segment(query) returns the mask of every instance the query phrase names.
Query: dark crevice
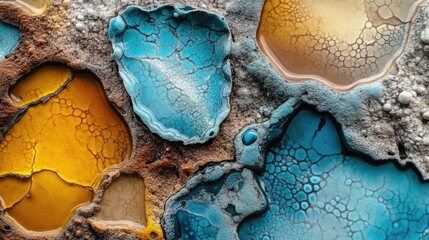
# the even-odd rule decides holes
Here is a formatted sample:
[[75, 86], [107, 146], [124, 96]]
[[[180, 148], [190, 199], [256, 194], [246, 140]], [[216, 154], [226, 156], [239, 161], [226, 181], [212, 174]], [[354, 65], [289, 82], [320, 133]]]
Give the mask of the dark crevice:
[[322, 130], [326, 123], [326, 119], [325, 118], [321, 118], [320, 122], [319, 122], [317, 130], [314, 132], [313, 139], [314, 141], [314, 139], [321, 130]]
[[401, 160], [405, 160], [407, 157], [407, 155], [405, 147], [403, 142], [402, 139], [398, 141], [397, 144], [398, 149], [400, 158]]

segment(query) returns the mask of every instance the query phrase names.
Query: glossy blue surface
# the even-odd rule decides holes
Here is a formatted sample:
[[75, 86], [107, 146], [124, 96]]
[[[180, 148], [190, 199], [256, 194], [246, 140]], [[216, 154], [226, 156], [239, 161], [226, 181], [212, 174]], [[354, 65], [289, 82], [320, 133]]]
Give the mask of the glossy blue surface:
[[[301, 108], [301, 103], [292, 101], [284, 104], [272, 113], [271, 119], [263, 123], [251, 125], [243, 129], [236, 139], [237, 160], [232, 174], [216, 165], [207, 168], [211, 169], [190, 180], [188, 186], [177, 195], [172, 197], [166, 207], [167, 219], [162, 226], [167, 234], [173, 232], [167, 239], [341, 239], [429, 239], [429, 183], [421, 181], [415, 169], [396, 165], [393, 161], [378, 161], [352, 154], [345, 148], [335, 123], [330, 116], [305, 108], [298, 111], [293, 109]], [[253, 144], [247, 145], [242, 142], [251, 131], [259, 135]], [[246, 181], [230, 180], [240, 178], [239, 173], [248, 175]], [[245, 214], [236, 216], [237, 209], [246, 209]], [[232, 186], [249, 186], [241, 192]], [[217, 209], [210, 212], [206, 209]]]
[[245, 133], [244, 133], [242, 138], [243, 142], [244, 145], [248, 146], [252, 144], [256, 141], [258, 136], [256, 131], [252, 130], [249, 130]]
[[226, 21], [218, 15], [178, 5], [163, 5], [158, 7], [146, 8], [131, 6], [111, 21], [109, 29], [109, 37], [113, 45], [114, 52], [112, 56], [119, 66], [119, 71], [125, 86], [132, 100], [134, 110], [151, 131], [158, 134], [165, 139], [173, 141], [181, 141], [185, 144], [203, 143], [216, 136], [219, 130], [219, 126], [229, 113], [229, 96], [231, 89], [231, 75], [229, 62], [226, 58], [230, 51], [231, 45], [230, 32]]
[[239, 229], [240, 239], [421, 239], [428, 233], [429, 219], [429, 184], [423, 183], [412, 169], [401, 170], [391, 162], [374, 162], [344, 153], [337, 129], [330, 117], [308, 110], [302, 110], [293, 118], [282, 137], [268, 150], [263, 171], [257, 179], [264, 183], [269, 204], [267, 211], [260, 215], [243, 221]]
[[13, 50], [17, 45], [19, 41], [20, 36], [20, 32], [19, 28], [10, 24], [4, 22], [0, 20], [0, 59], [6, 58], [4, 57], [13, 51]]

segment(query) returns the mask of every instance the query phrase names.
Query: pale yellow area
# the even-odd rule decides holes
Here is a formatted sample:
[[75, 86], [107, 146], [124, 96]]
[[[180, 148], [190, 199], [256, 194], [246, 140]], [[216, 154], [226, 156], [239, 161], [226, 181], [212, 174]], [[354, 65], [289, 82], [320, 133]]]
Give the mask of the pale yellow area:
[[92, 190], [81, 186], [67, 183], [51, 171], [43, 171], [38, 173], [33, 174], [31, 178], [31, 189], [26, 197], [25, 197], [13, 207], [7, 210], [8, 217], [10, 217], [26, 229], [30, 229], [33, 231], [48, 231], [60, 228], [66, 223], [73, 213], [73, 209], [82, 204], [90, 202], [92, 198]]
[[47, 65], [33, 71], [29, 74], [20, 80], [12, 87], [10, 91], [10, 95], [14, 103], [19, 106], [27, 105], [27, 104], [35, 102], [40, 99], [54, 93], [61, 87], [65, 84], [71, 75], [71, 69], [65, 66], [61, 65]]
[[[130, 155], [132, 144], [128, 128], [120, 116], [112, 107], [99, 80], [90, 74], [78, 73], [66, 85], [59, 93], [53, 96], [49, 96], [47, 101], [31, 106], [24, 114], [6, 133], [4, 138], [0, 142], [0, 197], [11, 221], [16, 223], [31, 231], [42, 231], [55, 230], [67, 222], [72, 209], [81, 204], [89, 201], [93, 188], [97, 186], [102, 173], [105, 169], [117, 165]], [[58, 76], [68, 76], [67, 71], [62, 68], [45, 65], [36, 71], [35, 75], [48, 77], [51, 72], [53, 80]], [[38, 81], [43, 82], [47, 78], [37, 78], [33, 77], [18, 81], [23, 92], [36, 86]], [[29, 197], [22, 198], [24, 192], [28, 192], [28, 181], [31, 177], [32, 183]], [[58, 87], [57, 81], [47, 81]], [[27, 179], [19, 179], [10, 175], [16, 175]]]
[[418, 5], [421, 1], [415, 0], [277, 0], [266, 0], [263, 9], [257, 35], [258, 42], [262, 50], [284, 76], [289, 80], [295, 81], [312, 80], [318, 80], [329, 84], [338, 90], [349, 90], [360, 82], [369, 82], [385, 74], [391, 66], [393, 61], [399, 54], [408, 36], [409, 22]]
[[139, 233], [141, 239], [162, 239], [162, 231], [160, 226], [156, 223], [151, 215], [150, 208], [151, 202], [149, 201], [145, 192], [145, 184], [144, 179], [136, 175], [121, 175], [118, 179], [114, 180], [109, 187], [105, 190], [100, 204], [101, 206], [100, 211], [96, 214], [96, 219], [92, 222], [94, 226], [100, 229], [114, 229], [131, 230], [133, 229]]
[[28, 13], [32, 15], [40, 15], [42, 14], [46, 11], [50, 4], [50, 0], [0, 0], [6, 2], [11, 2], [21, 7]]
[[114, 229], [137, 232], [139, 234], [141, 239], [163, 239], [161, 227], [155, 222], [150, 210], [151, 202], [146, 193], [145, 192], [145, 184], [144, 179], [136, 175], [122, 175], [113, 181], [104, 192], [102, 200], [100, 204], [100, 211], [96, 214], [96, 218], [91, 221], [92, 226], [102, 231], [110, 230]]
[[105, 221], [110, 225], [114, 225], [114, 221], [118, 221], [117, 224], [121, 224], [121, 220], [131, 221], [139, 225], [143, 228], [146, 224], [145, 201], [145, 189], [144, 180], [140, 177], [129, 175], [122, 175], [117, 179], [104, 191], [102, 200], [100, 204], [101, 208], [96, 216], [97, 218]]
[[0, 197], [1, 201], [0, 208], [9, 208], [26, 196], [29, 190], [30, 190], [31, 180], [28, 178], [22, 178], [15, 176], [8, 176], [4, 177], [0, 177]]
[[[331, 0], [327, 1], [313, 0], [301, 0], [302, 7], [308, 7], [309, 14], [314, 17], [312, 17], [302, 23], [307, 31], [302, 33], [305, 34], [315, 32], [324, 32], [325, 34], [334, 35], [338, 38], [349, 44], [353, 44], [359, 37], [362, 28], [368, 20], [365, 13], [365, 4], [356, 4], [363, 1], [359, 0]], [[324, 23], [319, 25], [319, 21]], [[347, 18], [347, 22], [343, 20]]]

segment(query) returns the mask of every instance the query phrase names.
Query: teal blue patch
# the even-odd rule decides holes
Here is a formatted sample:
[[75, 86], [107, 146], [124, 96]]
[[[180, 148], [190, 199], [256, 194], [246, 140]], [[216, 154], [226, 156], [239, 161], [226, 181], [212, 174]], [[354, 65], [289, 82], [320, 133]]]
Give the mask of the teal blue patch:
[[301, 110], [289, 123], [285, 133], [269, 148], [264, 169], [257, 179], [264, 184], [269, 205], [265, 212], [242, 222], [239, 228], [240, 239], [263, 239], [268, 236], [272, 239], [424, 239], [428, 233], [429, 217], [427, 205], [429, 204], [429, 184], [421, 182], [419, 177], [413, 169], [402, 169], [389, 161], [377, 162], [345, 153], [335, 124], [329, 116], [309, 110]]
[[17, 27], [7, 23], [0, 21], [0, 59], [3, 59], [10, 53], [14, 50], [18, 43], [20, 38], [20, 29]]
[[[185, 191], [181, 191], [170, 199], [167, 203], [166, 211], [162, 220], [167, 239], [179, 239], [183, 240], [196, 239], [238, 239], [236, 224], [251, 214], [266, 208], [266, 202], [262, 190], [255, 179], [251, 171], [246, 169], [241, 171], [235, 171], [227, 173], [220, 178], [212, 181], [202, 178], [197, 180], [204, 181], [195, 187]], [[188, 185], [192, 185], [195, 180], [193, 178]]]
[[[163, 224], [164, 231], [168, 234], [166, 239], [358, 239], [426, 239], [429, 234], [429, 197], [429, 184], [421, 181], [419, 174], [415, 169], [400, 166], [391, 161], [375, 161], [366, 157], [353, 155], [344, 146], [336, 124], [330, 116], [302, 107], [299, 102], [291, 102], [283, 105], [273, 112], [270, 120], [260, 124], [254, 124], [243, 129], [236, 139], [237, 161], [232, 174], [225, 170], [221, 175], [222, 164], [209, 167], [210, 171], [203, 172], [188, 183], [193, 188], [188, 187], [170, 199], [166, 207]], [[253, 144], [246, 146], [242, 139], [251, 131], [257, 132], [258, 137]]]
[[216, 136], [219, 130], [219, 126], [229, 113], [229, 96], [231, 89], [231, 77], [230, 64], [227, 58], [231, 47], [230, 31], [225, 19], [215, 14], [179, 5], [163, 5], [158, 7], [144, 8], [133, 6], [129, 7], [117, 17], [111, 20], [109, 30], [109, 37], [113, 45], [114, 52], [112, 57], [118, 64], [121, 77], [133, 103], [133, 109], [152, 132], [156, 133], [165, 139], [173, 141], [181, 141], [185, 144], [203, 143]]

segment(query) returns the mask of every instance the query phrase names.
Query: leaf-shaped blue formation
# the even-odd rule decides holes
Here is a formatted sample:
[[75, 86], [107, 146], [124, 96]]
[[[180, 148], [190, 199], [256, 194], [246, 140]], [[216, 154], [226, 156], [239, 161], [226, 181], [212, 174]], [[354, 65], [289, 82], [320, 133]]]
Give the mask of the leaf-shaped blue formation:
[[158, 134], [165, 139], [173, 141], [181, 141], [185, 144], [203, 143], [216, 136], [219, 130], [219, 126], [229, 113], [229, 96], [231, 89], [231, 79], [230, 64], [227, 58], [231, 47], [230, 31], [226, 21], [218, 15], [179, 5], [163, 5], [158, 7], [144, 8], [133, 6], [129, 7], [117, 17], [111, 20], [109, 30], [109, 37], [113, 45], [114, 52], [112, 56], [119, 66], [119, 71], [125, 86], [132, 100], [134, 110], [151, 131]]
[[10, 24], [0, 21], [0, 59], [2, 59], [11, 52], [12, 52], [17, 45], [19, 41], [20, 37], [20, 32], [19, 28]]
[[[243, 129], [236, 139], [237, 161], [232, 174], [225, 170], [200, 173], [205, 177], [191, 179], [186, 188], [171, 198], [166, 206], [163, 225], [166, 233], [175, 233], [168, 239], [206, 239], [210, 237], [219, 237], [219, 230], [210, 224], [200, 224], [207, 219], [215, 219], [215, 222], [230, 223], [229, 227], [223, 228], [223, 239], [403, 239], [427, 239], [429, 232], [429, 183], [420, 181], [419, 174], [415, 169], [403, 167], [391, 161], [376, 161], [363, 156], [354, 155], [343, 143], [336, 125], [331, 117], [308, 108], [295, 111], [301, 104], [295, 101], [288, 101], [272, 113], [271, 119], [263, 123], [251, 125]], [[256, 177], [247, 179], [246, 186], [260, 186], [266, 200], [262, 199], [257, 191], [248, 191], [244, 194], [229, 186], [230, 178], [236, 178], [239, 172], [249, 172], [249, 167]], [[228, 213], [226, 202], [234, 202], [233, 210], [240, 206], [248, 206], [246, 214], [251, 217], [234, 219]], [[195, 202], [202, 206], [223, 210], [215, 214], [209, 211], [192, 211]], [[219, 178], [209, 186], [204, 179]], [[215, 164], [208, 169], [223, 169]], [[260, 199], [252, 204], [249, 199]], [[231, 198], [231, 196], [243, 196], [239, 198]], [[229, 190], [223, 192], [222, 187]], [[178, 210], [185, 209], [184, 213]]]

